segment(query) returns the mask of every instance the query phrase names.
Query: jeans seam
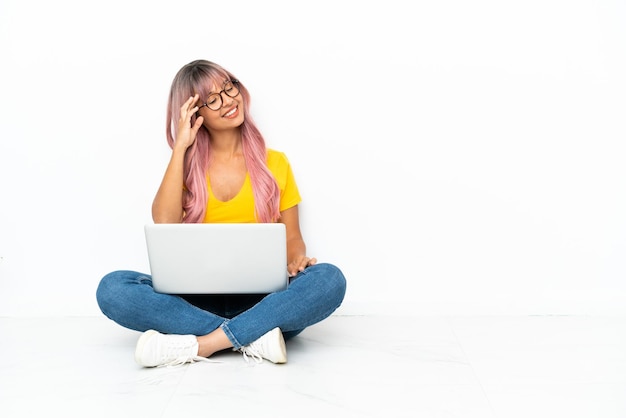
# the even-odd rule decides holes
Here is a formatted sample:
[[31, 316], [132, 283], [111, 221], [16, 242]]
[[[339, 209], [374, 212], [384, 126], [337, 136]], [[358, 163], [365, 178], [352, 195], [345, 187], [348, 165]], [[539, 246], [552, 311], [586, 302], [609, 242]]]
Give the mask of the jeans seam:
[[242, 345], [237, 339], [231, 331], [228, 326], [228, 320], [226, 321], [219, 326], [223, 330], [227, 337], [233, 345], [233, 348], [239, 350], [242, 346]]

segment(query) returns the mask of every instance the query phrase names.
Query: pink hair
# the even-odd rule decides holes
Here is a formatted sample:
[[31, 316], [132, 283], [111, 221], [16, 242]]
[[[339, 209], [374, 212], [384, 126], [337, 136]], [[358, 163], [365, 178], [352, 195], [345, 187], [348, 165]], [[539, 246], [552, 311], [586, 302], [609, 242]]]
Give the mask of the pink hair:
[[[280, 216], [279, 207], [280, 191], [273, 175], [267, 166], [267, 151], [265, 141], [249, 113], [250, 103], [250, 94], [243, 84], [238, 85], [243, 100], [245, 119], [240, 127], [242, 139], [242, 150], [248, 172], [250, 176], [255, 202], [255, 215], [258, 222], [275, 222]], [[220, 86], [225, 79], [236, 79], [233, 74], [213, 62], [202, 60], [195, 60], [180, 69], [172, 83], [167, 108], [166, 135], [169, 146], [173, 149], [180, 115], [180, 108], [189, 97], [199, 93], [201, 97], [207, 97], [215, 86]], [[211, 156], [211, 145], [209, 132], [205, 127], [201, 127], [192, 146], [187, 149], [184, 166], [184, 178], [183, 205], [184, 214], [183, 223], [200, 223], [204, 220], [208, 199], [208, 194], [206, 177]], [[194, 116], [191, 123], [195, 122]]]

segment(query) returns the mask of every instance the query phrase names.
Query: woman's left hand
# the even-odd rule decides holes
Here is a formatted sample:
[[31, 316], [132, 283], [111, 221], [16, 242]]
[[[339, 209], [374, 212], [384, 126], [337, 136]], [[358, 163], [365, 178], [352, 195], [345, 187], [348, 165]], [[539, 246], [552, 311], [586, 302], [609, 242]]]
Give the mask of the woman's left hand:
[[317, 258], [310, 258], [305, 256], [301, 256], [293, 260], [288, 264], [287, 269], [289, 276], [292, 277], [296, 275], [300, 272], [304, 270], [306, 267], [311, 266], [317, 263]]

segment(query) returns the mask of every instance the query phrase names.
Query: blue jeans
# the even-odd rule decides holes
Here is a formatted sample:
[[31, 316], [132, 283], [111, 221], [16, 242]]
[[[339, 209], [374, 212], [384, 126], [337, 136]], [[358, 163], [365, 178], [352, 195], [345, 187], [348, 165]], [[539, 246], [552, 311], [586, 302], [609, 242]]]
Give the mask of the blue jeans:
[[325, 262], [308, 267], [291, 279], [287, 289], [266, 295], [172, 295], [154, 292], [150, 275], [127, 270], [115, 271], [104, 276], [97, 289], [96, 298], [100, 308], [105, 316], [124, 327], [142, 332], [150, 329], [169, 334], [192, 334], [198, 336], [205, 335], [219, 328], [223, 330], [236, 350], [249, 344], [277, 326], [282, 330], [285, 340], [293, 337], [309, 326], [319, 322], [331, 315], [342, 303], [346, 289], [346, 278], [336, 266]]

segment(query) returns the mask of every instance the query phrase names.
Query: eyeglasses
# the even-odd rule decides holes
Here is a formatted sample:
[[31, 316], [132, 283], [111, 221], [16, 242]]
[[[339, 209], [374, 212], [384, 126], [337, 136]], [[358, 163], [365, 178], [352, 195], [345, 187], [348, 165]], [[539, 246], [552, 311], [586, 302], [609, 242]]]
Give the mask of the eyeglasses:
[[205, 106], [214, 111], [221, 109], [223, 105], [222, 94], [223, 93], [232, 98], [238, 96], [240, 92], [238, 86], [239, 80], [227, 80], [224, 84], [222, 90], [218, 93], [214, 93], [209, 96], [204, 104], [199, 107], [201, 108]]

